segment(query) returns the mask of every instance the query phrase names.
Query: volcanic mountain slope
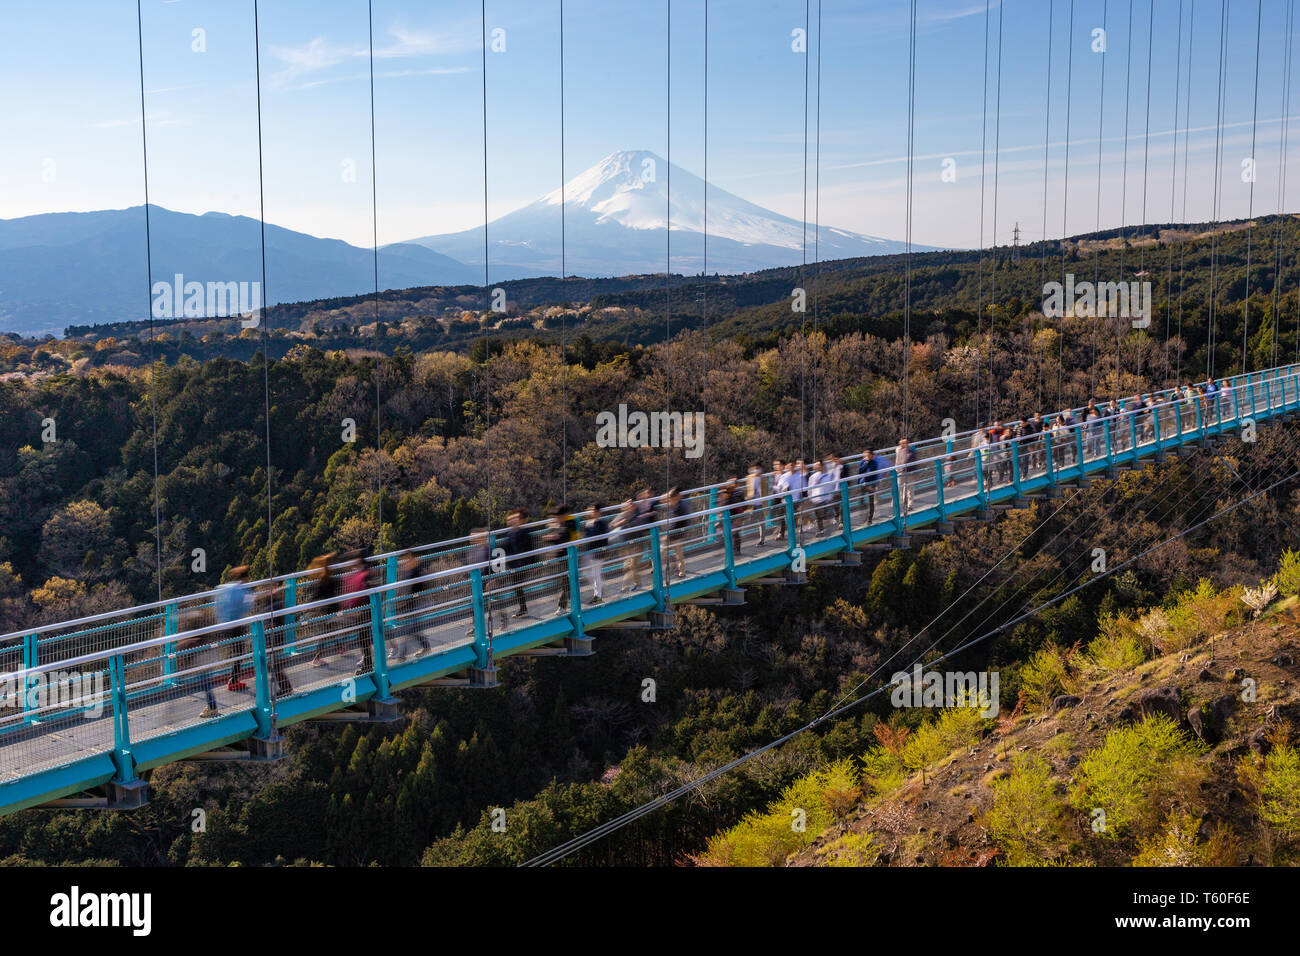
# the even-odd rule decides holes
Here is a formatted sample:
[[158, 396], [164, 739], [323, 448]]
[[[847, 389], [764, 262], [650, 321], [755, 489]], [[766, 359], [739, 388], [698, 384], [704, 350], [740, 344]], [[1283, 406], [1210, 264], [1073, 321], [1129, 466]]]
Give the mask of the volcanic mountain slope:
[[[1044, 863], [1118, 865], [1240, 865], [1297, 862], [1297, 836], [1261, 820], [1261, 774], [1267, 768], [1265, 754], [1294, 762], [1300, 716], [1300, 617], [1293, 603], [1290, 609], [1211, 637], [1199, 646], [1161, 656], [1057, 697], [1042, 714], [1011, 714], [988, 734], [902, 781], [897, 787], [861, 801], [833, 826], [787, 860], [787, 865], [1040, 865]], [[1151, 780], [1129, 779], [1122, 794], [1108, 794], [1099, 783], [1109, 770], [1126, 771], [1125, 754], [1141, 763], [1144, 744], [1154, 772]], [[1157, 753], [1174, 738], [1182, 738], [1183, 751]], [[1140, 728], [1160, 725], [1163, 731], [1140, 738]], [[1130, 797], [1132, 802], [1119, 807], [1110, 797]]]
[[[707, 269], [711, 273], [733, 274], [798, 264], [807, 261], [899, 253], [907, 249], [904, 243], [813, 224], [778, 214], [710, 184], [699, 177], [647, 150], [616, 151], [541, 199], [488, 223], [491, 268], [537, 275], [561, 274], [561, 199], [564, 204], [564, 271], [588, 277], [664, 272], [670, 255], [673, 273], [700, 273], [705, 267], [705, 235], [707, 230]], [[483, 263], [484, 232], [480, 228], [408, 240], [468, 264]], [[664, 226], [666, 216], [671, 225], [671, 250]]]

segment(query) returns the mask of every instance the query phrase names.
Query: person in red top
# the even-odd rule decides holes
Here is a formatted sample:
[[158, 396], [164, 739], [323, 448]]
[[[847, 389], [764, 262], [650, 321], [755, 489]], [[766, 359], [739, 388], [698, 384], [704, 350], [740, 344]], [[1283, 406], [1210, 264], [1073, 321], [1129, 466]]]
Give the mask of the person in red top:
[[340, 605], [344, 613], [343, 617], [350, 629], [356, 628], [354, 639], [362, 652], [355, 673], [359, 675], [374, 670], [373, 653], [373, 645], [367, 630], [369, 625], [365, 599], [357, 595], [368, 587], [369, 579], [369, 571], [361, 551], [353, 551], [350, 556], [343, 575], [342, 592], [346, 595], [354, 595], [344, 599]]

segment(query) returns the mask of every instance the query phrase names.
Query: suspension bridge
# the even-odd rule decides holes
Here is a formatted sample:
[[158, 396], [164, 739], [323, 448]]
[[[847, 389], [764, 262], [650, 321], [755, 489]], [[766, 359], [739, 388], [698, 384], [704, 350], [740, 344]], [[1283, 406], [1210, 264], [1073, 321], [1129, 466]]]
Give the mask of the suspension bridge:
[[[891, 465], [870, 475], [845, 475], [824, 498], [785, 492], [740, 502], [719, 501], [720, 484], [684, 492], [692, 513], [639, 527], [597, 546], [585, 541], [546, 546], [504, 562], [496, 548], [501, 532], [489, 535], [487, 560], [477, 560], [470, 539], [435, 542], [411, 550], [417, 565], [401, 572], [397, 552], [372, 558], [371, 576], [384, 582], [358, 592], [315, 599], [315, 572], [299, 572], [253, 583], [254, 613], [237, 622], [214, 622], [215, 590], [0, 636], [0, 679], [6, 691], [0, 711], [0, 814], [31, 807], [131, 807], [147, 802], [147, 774], [158, 767], [186, 759], [272, 761], [283, 755], [282, 728], [303, 721], [389, 721], [398, 719], [398, 692], [421, 686], [489, 689], [496, 685], [496, 664], [512, 656], [590, 656], [597, 637], [639, 635], [674, 626], [674, 607], [685, 603], [740, 607], [750, 586], [800, 584], [812, 564], [856, 565], [865, 551], [910, 546], [913, 537], [949, 533], [960, 521], [983, 520], [1077, 486], [1202, 448], [1225, 436], [1252, 436], [1256, 427], [1292, 416], [1300, 407], [1300, 365], [1287, 365], [1230, 378], [1211, 396], [1186, 395], [1177, 388], [1154, 394], [1150, 405], [1120, 404], [1112, 414], [1084, 421], [1084, 409], [1074, 410], [1076, 425], [984, 446], [966, 432], [916, 442], [914, 460], [899, 465], [892, 450], [878, 451]], [[204, 707], [209, 691], [218, 700], [215, 715]]]

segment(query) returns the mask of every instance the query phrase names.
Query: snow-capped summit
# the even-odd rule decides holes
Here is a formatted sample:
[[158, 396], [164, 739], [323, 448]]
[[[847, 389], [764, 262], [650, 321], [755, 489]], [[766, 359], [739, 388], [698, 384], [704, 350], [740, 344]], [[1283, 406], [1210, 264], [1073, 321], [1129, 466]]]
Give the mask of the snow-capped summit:
[[[821, 226], [820, 230], [757, 205], [710, 184], [703, 179], [645, 149], [614, 152], [537, 201], [489, 223], [490, 262], [494, 268], [551, 276], [560, 272], [560, 205], [563, 200], [567, 272], [594, 276], [662, 272], [667, 261], [666, 218], [672, 227], [671, 266], [675, 273], [699, 272], [704, 266], [706, 230], [709, 272], [735, 273], [796, 264], [804, 260], [805, 239], [810, 262], [816, 250], [822, 260], [903, 252], [903, 243]], [[409, 240], [466, 263], [482, 265], [483, 231], [475, 230]]]

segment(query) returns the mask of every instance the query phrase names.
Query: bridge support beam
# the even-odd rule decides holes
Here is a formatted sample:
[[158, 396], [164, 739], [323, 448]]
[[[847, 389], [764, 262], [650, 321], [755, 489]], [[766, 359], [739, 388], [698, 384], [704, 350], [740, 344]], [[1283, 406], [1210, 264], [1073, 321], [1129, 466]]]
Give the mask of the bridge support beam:
[[106, 785], [107, 809], [135, 809], [148, 804], [148, 786], [146, 782], [137, 778], [126, 782], [111, 781]]

